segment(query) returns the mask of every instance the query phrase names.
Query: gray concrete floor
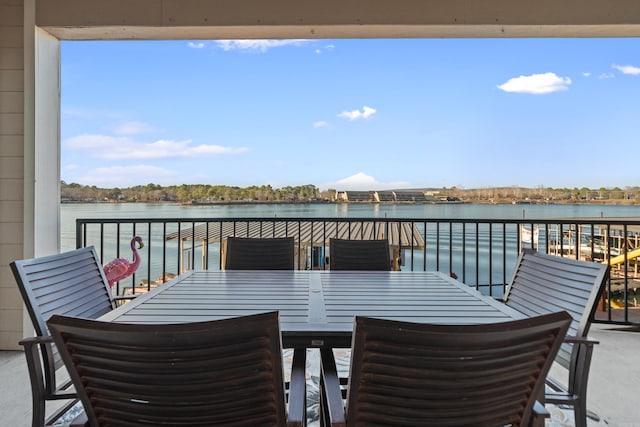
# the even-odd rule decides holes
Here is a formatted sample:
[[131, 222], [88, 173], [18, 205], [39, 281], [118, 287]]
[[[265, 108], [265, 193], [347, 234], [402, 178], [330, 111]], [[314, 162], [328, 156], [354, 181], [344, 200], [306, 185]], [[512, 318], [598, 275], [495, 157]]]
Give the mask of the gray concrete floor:
[[591, 337], [600, 341], [599, 345], [595, 347], [590, 376], [587, 401], [589, 410], [600, 416], [601, 421], [589, 425], [600, 426], [627, 427], [640, 427], [640, 408], [636, 400], [640, 384], [640, 327], [627, 327], [603, 324], [592, 324], [590, 332]]
[[31, 419], [31, 397], [29, 380], [25, 361], [23, 353], [18, 351], [0, 351], [0, 424], [8, 426], [17, 426], [15, 427], [29, 426]]
[[[616, 427], [640, 427], [640, 408], [636, 401], [637, 391], [640, 387], [640, 327], [622, 327], [611, 325], [593, 324], [590, 336], [600, 341], [594, 352], [588, 394], [588, 409], [599, 416], [599, 421], [589, 420], [589, 427], [609, 426]], [[31, 418], [31, 397], [27, 371], [22, 352], [16, 351], [0, 351], [0, 426], [29, 427]], [[553, 427], [561, 427], [573, 425], [571, 411], [561, 411], [553, 408], [554, 418], [547, 424]]]

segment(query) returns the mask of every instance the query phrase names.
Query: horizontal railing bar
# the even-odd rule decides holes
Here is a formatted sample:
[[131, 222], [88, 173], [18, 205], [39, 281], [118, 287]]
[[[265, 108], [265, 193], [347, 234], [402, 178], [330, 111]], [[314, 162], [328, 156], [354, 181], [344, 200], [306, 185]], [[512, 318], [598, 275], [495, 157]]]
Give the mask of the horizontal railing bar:
[[374, 218], [350, 217], [346, 218], [324, 217], [313, 217], [301, 219], [294, 217], [226, 217], [222, 218], [200, 217], [187, 217], [183, 218], [80, 218], [76, 219], [76, 223], [98, 224], [103, 223], [120, 223], [125, 222], [129, 223], [170, 222], [292, 222], [348, 222], [352, 223], [361, 222], [411, 222], [418, 223], [422, 222], [439, 223], [481, 223], [504, 224], [586, 224], [609, 225], [640, 225], [640, 219], [621, 219], [617, 218], [605, 219], [600, 218], [570, 219], [551, 219], [547, 218], [541, 219], [529, 219], [469, 218], [414, 218], [396, 217]]

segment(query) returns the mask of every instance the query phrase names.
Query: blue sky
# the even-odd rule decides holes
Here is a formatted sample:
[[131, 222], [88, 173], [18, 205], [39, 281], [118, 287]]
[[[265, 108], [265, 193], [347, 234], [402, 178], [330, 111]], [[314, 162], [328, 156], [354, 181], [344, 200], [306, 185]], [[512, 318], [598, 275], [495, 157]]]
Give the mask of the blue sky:
[[469, 39], [174, 41], [66, 41], [62, 43], [61, 122], [62, 151], [61, 174], [63, 181], [103, 187], [123, 187], [151, 183], [166, 185], [188, 183], [243, 186], [271, 184], [274, 188], [308, 184], [340, 190], [445, 187], [477, 188], [498, 186], [611, 188], [640, 185], [640, 39]]

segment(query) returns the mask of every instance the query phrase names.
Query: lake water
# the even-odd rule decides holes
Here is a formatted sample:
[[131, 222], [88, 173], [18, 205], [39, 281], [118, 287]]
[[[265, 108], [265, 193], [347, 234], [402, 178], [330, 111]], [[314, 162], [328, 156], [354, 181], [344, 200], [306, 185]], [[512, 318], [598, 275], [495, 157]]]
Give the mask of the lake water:
[[[62, 204], [61, 209], [61, 250], [75, 249], [75, 219], [80, 218], [125, 219], [230, 218], [257, 217], [276, 218], [356, 218], [429, 219], [487, 219], [508, 220], [519, 219], [640, 217], [640, 206], [586, 205], [512, 205], [464, 204], [404, 205], [369, 204], [254, 204], [232, 205], [196, 205], [128, 203], [115, 204], [93, 203], [89, 204]], [[513, 226], [505, 232], [505, 260], [496, 250], [496, 245], [491, 250], [491, 242], [502, 245], [502, 229], [498, 226], [490, 232], [485, 228], [478, 233], [479, 244], [477, 251], [480, 255], [477, 267], [475, 258], [476, 248], [469, 244], [476, 237], [474, 227], [467, 227], [466, 234], [467, 243], [463, 244], [462, 230], [458, 227], [451, 230], [451, 248], [449, 248], [449, 231], [444, 226], [441, 231], [431, 226], [425, 231], [422, 225], [418, 224], [419, 232], [426, 236], [426, 252], [405, 250], [402, 255], [403, 270], [422, 269], [455, 272], [461, 280], [470, 285], [501, 284], [508, 281], [519, 250], [517, 246], [517, 229]], [[144, 280], [158, 280], [164, 272], [177, 274], [179, 262], [177, 241], [164, 242], [160, 231], [156, 230], [145, 244], [143, 261], [135, 277], [130, 278], [131, 283], [120, 283], [125, 287]], [[98, 251], [106, 263], [117, 256], [115, 240]], [[217, 268], [220, 255], [219, 244], [209, 244], [210, 268]], [[120, 256], [131, 257], [126, 238], [120, 246]], [[199, 268], [198, 261], [201, 257], [201, 250], [197, 247], [194, 251], [194, 268]], [[99, 245], [97, 232], [92, 232], [87, 244]], [[132, 230], [123, 225], [121, 236], [132, 236]], [[143, 225], [136, 229], [136, 234], [147, 235]], [[105, 227], [105, 235], [114, 235], [114, 229]], [[164, 245], [170, 255], [163, 261]], [[490, 251], [494, 257], [490, 267], [489, 255]], [[464, 264], [461, 255], [464, 251], [467, 255]]]
[[70, 250], [75, 248], [75, 230], [77, 218], [218, 218], [263, 217], [361, 218], [412, 218], [417, 219], [430, 218], [529, 219], [562, 218], [640, 217], [640, 206], [586, 205], [487, 205], [465, 204], [406, 205], [354, 204], [265, 204], [188, 206], [166, 203], [159, 204], [147, 203], [74, 203], [61, 205], [61, 240], [62, 250]]
[[414, 205], [350, 204], [255, 204], [233, 205], [209, 205], [191, 206], [165, 203], [161, 204], [133, 203], [112, 204], [108, 203], [91, 203], [87, 204], [61, 204], [61, 240], [63, 251], [75, 248], [75, 219], [80, 218], [204, 218], [247, 217], [305, 217], [320, 218], [324, 217], [351, 218], [409, 218], [418, 219], [429, 218], [518, 219], [626, 217], [640, 217], [640, 206], [591, 205], [577, 204], [527, 205], [497, 204], [436, 204]]

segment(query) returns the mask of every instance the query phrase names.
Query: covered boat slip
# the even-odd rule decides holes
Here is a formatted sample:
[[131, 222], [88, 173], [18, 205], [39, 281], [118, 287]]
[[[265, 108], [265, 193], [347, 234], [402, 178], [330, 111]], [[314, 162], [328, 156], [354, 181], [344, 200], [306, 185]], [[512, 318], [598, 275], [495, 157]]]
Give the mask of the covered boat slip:
[[286, 219], [270, 221], [246, 219], [248, 220], [216, 221], [196, 224], [166, 235], [166, 240], [179, 240], [181, 252], [183, 256], [182, 271], [192, 269], [190, 261], [195, 261], [195, 252], [191, 252], [191, 257], [185, 255], [201, 246], [202, 268], [206, 270], [210, 243], [220, 243], [220, 266], [224, 268], [225, 249], [226, 237], [264, 238], [293, 237], [296, 245], [296, 269], [323, 268], [330, 238], [357, 240], [385, 239], [389, 241], [390, 254], [395, 270], [402, 264], [402, 249], [423, 249], [425, 245], [424, 237], [414, 222], [364, 220], [360, 221], [348, 220], [321, 220], [303, 221]]

